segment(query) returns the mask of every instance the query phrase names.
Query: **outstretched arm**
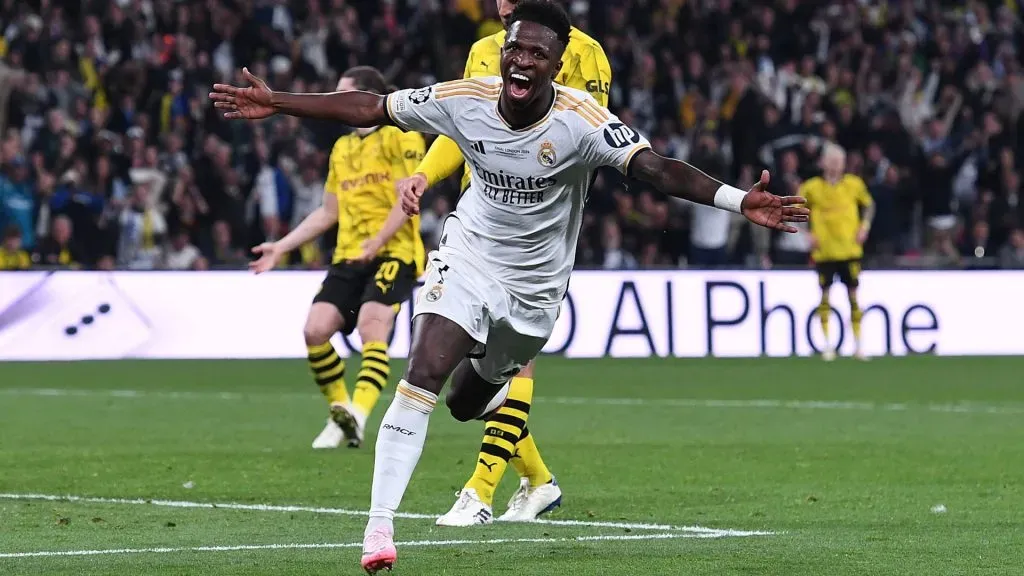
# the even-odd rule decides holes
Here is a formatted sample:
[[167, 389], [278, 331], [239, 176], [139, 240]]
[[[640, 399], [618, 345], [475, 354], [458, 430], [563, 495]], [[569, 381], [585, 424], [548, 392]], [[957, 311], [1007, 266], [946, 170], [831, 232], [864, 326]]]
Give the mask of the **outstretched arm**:
[[301, 94], [278, 92], [273, 92], [272, 103], [276, 113], [311, 118], [338, 120], [352, 127], [367, 128], [393, 123], [385, 111], [385, 97], [377, 94], [359, 91]]
[[215, 107], [224, 111], [225, 119], [261, 119], [276, 114], [285, 114], [295, 116], [338, 120], [352, 127], [371, 127], [393, 123], [386, 109], [386, 97], [368, 92], [352, 91], [327, 93], [297, 94], [273, 91], [263, 80], [250, 73], [247, 68], [243, 68], [243, 76], [252, 86], [242, 88], [224, 84], [215, 84], [209, 96], [215, 103]]
[[690, 164], [658, 155], [648, 148], [637, 153], [628, 164], [629, 175], [646, 182], [668, 195], [742, 214], [754, 223], [786, 232], [797, 232], [796, 228], [786, 223], [791, 222], [807, 222], [809, 213], [808, 209], [800, 205], [806, 202], [802, 197], [779, 197], [766, 191], [769, 180], [768, 171], [762, 171], [760, 180], [747, 192], [722, 183]]
[[629, 165], [629, 175], [650, 184], [659, 190], [668, 195], [706, 205], [714, 205], [715, 194], [723, 184], [697, 168], [687, 163], [663, 157], [648, 149], [637, 153]]

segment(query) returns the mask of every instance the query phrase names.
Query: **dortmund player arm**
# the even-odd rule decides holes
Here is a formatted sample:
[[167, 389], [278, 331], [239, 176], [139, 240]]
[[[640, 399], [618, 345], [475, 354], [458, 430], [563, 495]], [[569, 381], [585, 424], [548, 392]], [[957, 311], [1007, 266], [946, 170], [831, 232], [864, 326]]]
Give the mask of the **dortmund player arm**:
[[[809, 180], [802, 183], [798, 190], [798, 195], [806, 199], [805, 206], [813, 212], [815, 210], [816, 196], [816, 187], [813, 180]], [[808, 229], [812, 251], [817, 250], [820, 246], [820, 233], [819, 228], [821, 219], [817, 220], [811, 217]]]
[[464, 161], [460, 148], [451, 138], [441, 135], [434, 142], [423, 159], [413, 171], [412, 174], [421, 174], [426, 178], [427, 187], [431, 187], [453, 174], [463, 165]]
[[331, 189], [327, 188], [324, 193], [322, 205], [308, 215], [299, 225], [280, 240], [276, 242], [277, 248], [282, 254], [287, 253], [305, 244], [318, 238], [338, 222], [338, 204], [337, 197]]
[[328, 184], [325, 188], [322, 205], [311, 213], [294, 229], [283, 238], [275, 242], [268, 242], [255, 247], [251, 251], [260, 257], [249, 264], [250, 270], [257, 274], [263, 273], [275, 268], [282, 257], [297, 248], [321, 236], [338, 221], [338, 207], [337, 198], [330, 184], [331, 176], [329, 175]]
[[857, 234], [857, 242], [862, 245], [865, 243], [870, 232], [871, 226], [876, 213], [876, 205], [871, 197], [863, 180], [857, 177], [857, 187], [856, 196], [858, 204], [861, 208], [861, 220], [860, 227]]

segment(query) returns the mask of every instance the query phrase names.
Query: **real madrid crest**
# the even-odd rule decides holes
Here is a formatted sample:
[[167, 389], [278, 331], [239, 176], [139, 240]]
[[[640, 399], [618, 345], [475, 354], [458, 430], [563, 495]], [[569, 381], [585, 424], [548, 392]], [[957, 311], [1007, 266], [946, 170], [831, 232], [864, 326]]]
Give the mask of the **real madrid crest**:
[[431, 303], [436, 302], [441, 298], [443, 287], [439, 284], [433, 286], [427, 293], [425, 297], [426, 301]]
[[544, 141], [540, 146], [537, 158], [539, 163], [543, 166], [549, 168], [554, 166], [557, 162], [557, 158], [554, 146], [550, 141]]

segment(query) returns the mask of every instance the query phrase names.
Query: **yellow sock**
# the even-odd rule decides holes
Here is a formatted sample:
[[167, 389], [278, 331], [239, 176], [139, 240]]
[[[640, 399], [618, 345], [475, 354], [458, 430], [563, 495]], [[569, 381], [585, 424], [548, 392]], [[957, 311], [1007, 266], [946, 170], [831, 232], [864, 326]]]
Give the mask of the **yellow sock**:
[[551, 482], [553, 477], [540, 455], [538, 448], [527, 427], [516, 446], [516, 450], [510, 463], [519, 475], [528, 479], [532, 488]]
[[861, 336], [861, 324], [863, 313], [855, 296], [850, 298], [852, 331], [854, 336], [854, 340], [857, 350], [860, 350]]
[[525, 378], [514, 378], [511, 383], [506, 401], [491, 420], [486, 423], [483, 440], [474, 474], [466, 484], [465, 488], [473, 488], [484, 503], [492, 505], [494, 491], [506, 469], [526, 426], [533, 392], [533, 380]]
[[362, 351], [362, 359], [353, 396], [353, 405], [365, 415], [369, 415], [375, 406], [383, 389], [387, 385], [389, 376], [389, 367], [388, 346], [386, 342], [373, 341], [364, 343]]
[[817, 312], [825, 339], [826, 343], [826, 347], [831, 346], [828, 344], [829, 330], [829, 324], [830, 312], [829, 297], [827, 292], [823, 292], [821, 302], [817, 308]]
[[316, 381], [322, 393], [329, 403], [349, 403], [349, 398], [344, 379], [345, 364], [329, 342], [319, 345], [307, 346], [308, 361]]

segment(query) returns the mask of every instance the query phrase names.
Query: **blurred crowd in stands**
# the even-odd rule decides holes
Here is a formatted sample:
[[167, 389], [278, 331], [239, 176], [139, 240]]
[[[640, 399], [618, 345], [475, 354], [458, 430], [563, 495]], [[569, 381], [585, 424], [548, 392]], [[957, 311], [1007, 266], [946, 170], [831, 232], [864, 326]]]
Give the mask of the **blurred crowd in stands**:
[[[347, 128], [326, 122], [279, 118], [256, 124], [222, 122], [205, 96], [216, 80], [240, 82], [239, 69], [245, 64], [277, 89], [331, 91], [343, 69], [359, 64], [375, 65], [400, 87], [420, 86], [460, 76], [472, 41], [501, 29], [491, 0], [0, 0], [0, 269], [58, 265], [105, 269], [198, 269], [243, 266], [250, 246], [282, 235], [320, 204], [330, 146]], [[769, 167], [774, 193], [792, 195], [803, 180], [817, 173], [821, 143], [834, 140], [848, 151], [848, 171], [864, 177], [879, 209], [866, 249], [868, 262], [877, 266], [993, 267], [1024, 268], [1024, 204], [1021, 200], [1024, 84], [1020, 3], [1012, 0], [615, 0], [566, 1], [577, 26], [601, 40], [614, 70], [610, 101], [614, 113], [649, 137], [658, 152], [692, 162], [713, 175], [742, 186]], [[721, 211], [670, 200], [605, 171], [594, 184], [578, 255], [578, 267], [617, 268], [807, 265], [808, 234], [772, 237]], [[455, 207], [457, 177], [428, 193], [421, 230], [428, 245], [437, 245], [440, 221]], [[302, 252], [292, 264], [313, 267], [324, 265], [333, 236]]]

